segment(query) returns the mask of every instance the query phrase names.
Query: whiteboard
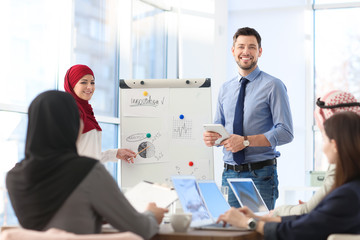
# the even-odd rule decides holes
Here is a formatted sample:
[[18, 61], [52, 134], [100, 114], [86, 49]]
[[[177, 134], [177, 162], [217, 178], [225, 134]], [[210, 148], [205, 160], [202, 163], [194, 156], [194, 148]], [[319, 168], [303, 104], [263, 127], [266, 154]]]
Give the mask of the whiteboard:
[[209, 78], [202, 79], [164, 79], [120, 80], [120, 93], [121, 99], [120, 106], [121, 148], [128, 148], [137, 153], [141, 151], [134, 160], [135, 164], [130, 164], [125, 161], [121, 161], [121, 171], [120, 178], [122, 187], [133, 187], [142, 180], [171, 185], [171, 175], [193, 175], [198, 179], [214, 179], [213, 158], [213, 150], [205, 145], [203, 141], [203, 124], [212, 122], [211, 105], [211, 82]]

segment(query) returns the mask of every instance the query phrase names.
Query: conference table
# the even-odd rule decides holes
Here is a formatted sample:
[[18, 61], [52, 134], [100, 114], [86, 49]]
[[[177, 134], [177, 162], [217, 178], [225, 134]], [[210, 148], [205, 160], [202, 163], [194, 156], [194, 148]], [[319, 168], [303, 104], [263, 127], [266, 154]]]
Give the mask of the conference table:
[[[166, 223], [160, 225], [160, 231], [150, 240], [262, 240], [264, 239], [262, 235], [254, 231], [233, 231], [211, 230], [198, 230], [191, 228], [186, 232], [182, 233], [174, 232], [170, 224]], [[104, 227], [102, 233], [109, 234], [114, 233], [118, 233], [119, 231], [111, 227]], [[19, 226], [2, 226], [1, 231], [8, 229], [15, 228], [19, 228]]]
[[161, 224], [159, 233], [155, 235], [152, 239], [153, 240], [193, 240], [262, 240], [264, 236], [254, 231], [234, 231], [212, 230], [198, 230], [191, 228], [186, 232], [182, 233], [174, 232], [170, 224]]

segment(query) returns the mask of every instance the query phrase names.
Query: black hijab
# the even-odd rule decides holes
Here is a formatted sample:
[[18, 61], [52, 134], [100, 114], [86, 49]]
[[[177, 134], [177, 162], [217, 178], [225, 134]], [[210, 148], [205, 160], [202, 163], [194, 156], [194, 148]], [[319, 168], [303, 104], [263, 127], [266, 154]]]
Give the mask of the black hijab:
[[37, 96], [30, 105], [28, 112], [28, 125], [25, 150], [25, 159], [15, 165], [13, 169], [8, 172], [6, 179], [6, 184], [12, 205], [20, 223], [24, 228], [38, 230], [42, 230], [73, 191], [90, 171], [98, 161], [90, 158], [81, 157], [77, 154], [76, 143], [79, 132], [80, 121], [78, 108], [73, 97], [68, 93], [57, 91], [47, 91]]

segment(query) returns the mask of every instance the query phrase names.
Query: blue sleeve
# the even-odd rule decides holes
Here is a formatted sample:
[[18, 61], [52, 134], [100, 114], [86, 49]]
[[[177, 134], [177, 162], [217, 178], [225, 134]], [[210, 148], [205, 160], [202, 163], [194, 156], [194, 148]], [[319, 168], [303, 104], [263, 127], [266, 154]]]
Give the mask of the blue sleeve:
[[292, 215], [288, 216], [285, 216], [281, 217], [281, 222], [283, 222], [295, 220], [299, 218], [300, 217], [302, 216], [300, 215], [301, 216], [297, 215]]
[[[267, 240], [276, 240], [277, 238], [277, 228], [279, 224], [278, 222], [266, 222], [264, 226], [264, 239]], [[281, 222], [285, 222], [297, 219], [300, 216], [288, 216], [284, 217], [281, 217]]]
[[223, 124], [221, 125], [225, 126], [225, 119], [223, 106], [222, 101], [224, 89], [224, 86], [222, 86], [219, 91], [217, 103], [216, 113], [215, 114], [214, 123], [219, 124]]
[[266, 222], [264, 226], [264, 240], [277, 240], [277, 227], [279, 223], [275, 222]]
[[264, 134], [270, 143], [272, 147], [279, 146], [290, 142], [294, 139], [293, 132], [293, 127], [292, 118], [289, 101], [286, 88], [284, 84], [278, 79], [277, 79], [271, 87], [272, 88], [270, 92], [269, 99], [269, 103], [272, 115], [274, 127], [270, 130]]

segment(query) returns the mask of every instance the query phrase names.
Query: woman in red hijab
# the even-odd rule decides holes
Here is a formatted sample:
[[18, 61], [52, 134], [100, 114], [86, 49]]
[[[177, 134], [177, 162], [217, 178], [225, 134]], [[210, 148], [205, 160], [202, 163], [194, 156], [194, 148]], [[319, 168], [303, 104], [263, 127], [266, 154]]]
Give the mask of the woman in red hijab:
[[88, 66], [79, 64], [71, 67], [67, 72], [65, 76], [64, 87], [66, 92], [70, 93], [76, 101], [80, 114], [82, 120], [84, 124], [84, 130], [77, 143], [78, 154], [81, 155], [95, 158], [103, 162], [110, 161], [116, 161], [119, 159], [133, 162], [133, 158], [136, 156], [135, 152], [128, 149], [114, 149], [103, 152], [101, 150], [101, 140], [102, 130], [95, 118], [93, 110], [89, 103], [95, 91], [95, 79], [93, 71]]

